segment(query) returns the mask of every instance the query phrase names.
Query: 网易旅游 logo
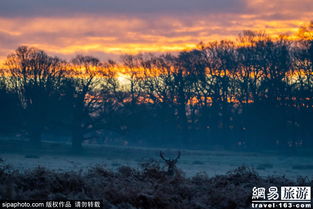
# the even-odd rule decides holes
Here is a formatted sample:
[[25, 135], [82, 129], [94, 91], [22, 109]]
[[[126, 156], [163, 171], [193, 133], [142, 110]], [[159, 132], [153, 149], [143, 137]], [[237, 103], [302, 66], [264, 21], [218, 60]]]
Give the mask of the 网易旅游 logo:
[[292, 200], [299, 201], [303, 200], [310, 201], [311, 199], [311, 187], [307, 187], [291, 186], [285, 186], [281, 187], [281, 199], [284, 200]]
[[311, 186], [284, 186], [280, 187], [272, 186], [268, 188], [262, 187], [252, 187], [252, 208], [289, 208], [293, 207], [300, 208], [311, 208]]

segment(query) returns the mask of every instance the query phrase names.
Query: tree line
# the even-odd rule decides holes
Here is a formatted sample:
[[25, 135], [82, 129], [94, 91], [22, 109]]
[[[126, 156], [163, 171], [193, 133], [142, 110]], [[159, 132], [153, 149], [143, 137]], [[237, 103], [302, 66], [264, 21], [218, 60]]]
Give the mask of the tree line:
[[227, 148], [289, 148], [313, 146], [312, 120], [313, 116], [313, 23], [301, 28], [297, 39], [292, 40], [284, 36], [274, 39], [264, 33], [259, 32], [245, 31], [238, 36], [238, 41], [225, 41], [202, 43], [195, 49], [174, 54], [164, 54], [160, 55], [150, 54], [123, 55], [118, 63], [111, 60], [103, 62], [94, 57], [79, 55], [69, 61], [47, 55], [44, 51], [32, 47], [20, 46], [7, 57], [0, 79], [0, 134], [22, 134], [28, 137], [34, 146], [39, 146], [44, 134], [49, 133], [56, 137], [70, 136], [74, 150], [81, 150], [84, 140], [103, 142], [120, 139], [125, 143], [140, 145], [167, 145], [198, 148], [220, 147]]

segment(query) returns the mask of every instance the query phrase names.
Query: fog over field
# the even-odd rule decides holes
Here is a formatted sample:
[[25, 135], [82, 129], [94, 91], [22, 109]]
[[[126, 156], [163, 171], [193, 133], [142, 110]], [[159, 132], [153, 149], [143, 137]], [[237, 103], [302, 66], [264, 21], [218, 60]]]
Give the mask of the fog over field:
[[[49, 146], [49, 151], [34, 152], [30, 152], [26, 150], [21, 151], [15, 148], [9, 152], [6, 150], [1, 150], [0, 158], [14, 169], [22, 171], [30, 170], [39, 167], [44, 167], [48, 169], [59, 171], [85, 171], [96, 166], [102, 166], [109, 170], [116, 171], [122, 166], [129, 166], [135, 168], [140, 167], [142, 163], [153, 161], [158, 161], [165, 172], [166, 164], [160, 157], [160, 151], [163, 151], [169, 158], [173, 158], [177, 153], [178, 149], [150, 148], [123, 146], [91, 145], [85, 145], [85, 153], [81, 155], [73, 154], [66, 154], [66, 150], [70, 148], [70, 144], [64, 145], [57, 143], [46, 142], [46, 150]], [[188, 177], [192, 177], [199, 173], [205, 173], [211, 177], [224, 174], [231, 170], [241, 166], [245, 166], [255, 170], [262, 176], [286, 176], [287, 178], [294, 179], [301, 176], [311, 178], [313, 177], [313, 156], [293, 155], [289, 153], [265, 152], [262, 153], [258, 152], [218, 151], [187, 150], [188, 149], [181, 150], [181, 156], [176, 166]]]

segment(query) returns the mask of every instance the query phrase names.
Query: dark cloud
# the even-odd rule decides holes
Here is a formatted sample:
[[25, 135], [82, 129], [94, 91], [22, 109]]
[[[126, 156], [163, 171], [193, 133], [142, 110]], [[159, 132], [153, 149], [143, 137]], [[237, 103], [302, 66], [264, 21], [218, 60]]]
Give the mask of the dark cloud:
[[111, 14], [138, 15], [155, 13], [153, 14], [172, 13], [188, 15], [190, 13], [239, 13], [245, 9], [245, 4], [244, 0], [0, 0], [0, 15], [3, 17], [15, 17], [58, 16], [68, 16], [86, 14], [98, 15]]

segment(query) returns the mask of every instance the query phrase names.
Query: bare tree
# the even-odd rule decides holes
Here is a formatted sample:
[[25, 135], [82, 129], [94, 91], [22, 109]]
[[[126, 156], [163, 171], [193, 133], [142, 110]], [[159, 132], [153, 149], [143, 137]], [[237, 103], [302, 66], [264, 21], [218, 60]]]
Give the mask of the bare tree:
[[96, 89], [97, 84], [99, 84], [99, 73], [100, 62], [97, 58], [86, 56], [79, 55], [72, 59], [71, 72], [71, 77], [67, 81], [67, 85], [69, 90], [67, 92], [70, 105], [71, 121], [70, 121], [72, 133], [72, 142], [73, 150], [80, 152], [82, 149], [82, 143], [84, 139], [84, 135], [89, 131], [94, 128], [94, 121], [98, 113], [97, 111], [100, 109], [100, 103], [101, 99], [99, 93]]
[[34, 145], [39, 145], [42, 133], [46, 125], [52, 108], [54, 108], [53, 104], [57, 99], [59, 95], [59, 89], [64, 78], [64, 68], [63, 63], [58, 57], [50, 57], [44, 52], [35, 48], [26, 47], [25, 45], [17, 48], [15, 52], [9, 55], [5, 63], [8, 69], [8, 76], [10, 79], [10, 86], [12, 86], [19, 96], [19, 100], [23, 108], [25, 127]]

